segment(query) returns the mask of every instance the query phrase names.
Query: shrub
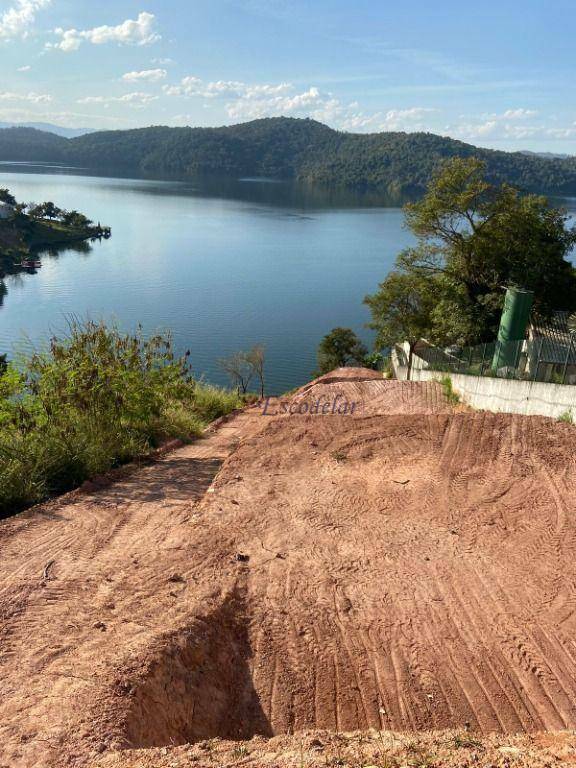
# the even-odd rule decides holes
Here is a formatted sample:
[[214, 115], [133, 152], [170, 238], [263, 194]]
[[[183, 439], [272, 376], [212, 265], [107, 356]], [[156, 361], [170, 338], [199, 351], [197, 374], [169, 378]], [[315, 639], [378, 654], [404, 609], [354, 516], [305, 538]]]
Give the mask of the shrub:
[[55, 494], [71, 489], [86, 479], [146, 453], [166, 439], [174, 437], [188, 439], [201, 433], [206, 423], [242, 404], [237, 396], [196, 382], [191, 375], [187, 354], [179, 359], [173, 353], [171, 337], [158, 335], [146, 339], [140, 328], [135, 334], [124, 334], [101, 323], [72, 321], [64, 338], [52, 338], [47, 352], [33, 354], [17, 368], [10, 364], [0, 375], [0, 517]]
[[229, 390], [202, 383], [198, 383], [196, 388], [195, 399], [195, 411], [204, 423], [208, 423], [238, 408], [242, 407], [246, 399], [238, 395], [236, 391]]
[[445, 397], [448, 403], [452, 405], [456, 405], [460, 402], [460, 398], [458, 394], [453, 390], [452, 379], [448, 376], [444, 376], [440, 381], [441, 386]]

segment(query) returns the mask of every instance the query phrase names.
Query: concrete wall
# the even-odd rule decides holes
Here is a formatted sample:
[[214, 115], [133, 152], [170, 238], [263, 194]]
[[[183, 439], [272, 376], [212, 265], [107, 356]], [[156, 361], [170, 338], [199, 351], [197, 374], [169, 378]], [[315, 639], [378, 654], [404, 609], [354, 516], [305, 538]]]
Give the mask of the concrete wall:
[[[439, 380], [445, 376], [449, 376], [454, 391], [460, 396], [462, 401], [477, 409], [500, 412], [547, 416], [557, 418], [570, 410], [576, 422], [576, 385], [565, 385], [456, 374], [427, 370], [425, 361], [414, 357], [411, 379], [417, 381]], [[396, 378], [406, 380], [407, 368], [401, 364], [398, 354], [392, 354], [392, 361]]]

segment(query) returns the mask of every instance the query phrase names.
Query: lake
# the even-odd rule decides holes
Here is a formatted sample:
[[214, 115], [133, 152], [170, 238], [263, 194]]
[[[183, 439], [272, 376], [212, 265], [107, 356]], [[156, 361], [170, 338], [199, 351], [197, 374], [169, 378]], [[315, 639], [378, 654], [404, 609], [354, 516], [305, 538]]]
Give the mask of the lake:
[[171, 329], [178, 351], [190, 350], [194, 373], [220, 385], [228, 383], [218, 366], [218, 358], [260, 342], [266, 346], [267, 390], [275, 395], [309, 381], [316, 364], [316, 347], [323, 336], [335, 326], [352, 327], [368, 344], [372, 337], [364, 327], [370, 316], [362, 301], [388, 273], [398, 252], [414, 241], [404, 227], [401, 207], [388, 206], [383, 198], [323, 192], [265, 180], [196, 183], [83, 175], [80, 170], [3, 165], [0, 169], [0, 186], [9, 188], [19, 200], [40, 202], [49, 199], [65, 209], [75, 208], [112, 229], [112, 239], [92, 244], [85, 253], [71, 248], [42, 256], [43, 266], [37, 273], [8, 276], [0, 316], [0, 353], [28, 343], [39, 344], [53, 332], [62, 332], [70, 315], [115, 321], [128, 331], [141, 322], [146, 332]]

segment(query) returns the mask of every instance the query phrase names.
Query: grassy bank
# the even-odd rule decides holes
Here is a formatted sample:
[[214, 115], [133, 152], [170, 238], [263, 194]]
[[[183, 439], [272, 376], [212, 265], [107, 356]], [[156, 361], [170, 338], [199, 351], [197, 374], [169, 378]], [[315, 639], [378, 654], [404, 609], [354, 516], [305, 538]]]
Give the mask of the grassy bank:
[[170, 337], [156, 336], [147, 339], [140, 333], [125, 335], [102, 324], [72, 322], [65, 338], [52, 338], [48, 350], [8, 366], [0, 376], [0, 518], [12, 514], [32, 504], [76, 487], [86, 479], [143, 455], [170, 438], [189, 439], [200, 434], [208, 422], [241, 406], [243, 402], [236, 394], [195, 381], [191, 373], [187, 357], [175, 358]]

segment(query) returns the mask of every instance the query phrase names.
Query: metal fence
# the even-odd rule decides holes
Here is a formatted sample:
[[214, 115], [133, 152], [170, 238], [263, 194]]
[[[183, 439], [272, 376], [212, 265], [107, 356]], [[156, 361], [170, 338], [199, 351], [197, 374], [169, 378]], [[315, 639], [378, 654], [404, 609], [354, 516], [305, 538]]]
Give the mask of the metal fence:
[[419, 345], [414, 354], [413, 365], [414, 369], [425, 369], [448, 373], [473, 375], [561, 384], [576, 384], [576, 339], [571, 336], [565, 344], [544, 337], [527, 340], [505, 342], [493, 342], [470, 347], [441, 349], [436, 347]]

